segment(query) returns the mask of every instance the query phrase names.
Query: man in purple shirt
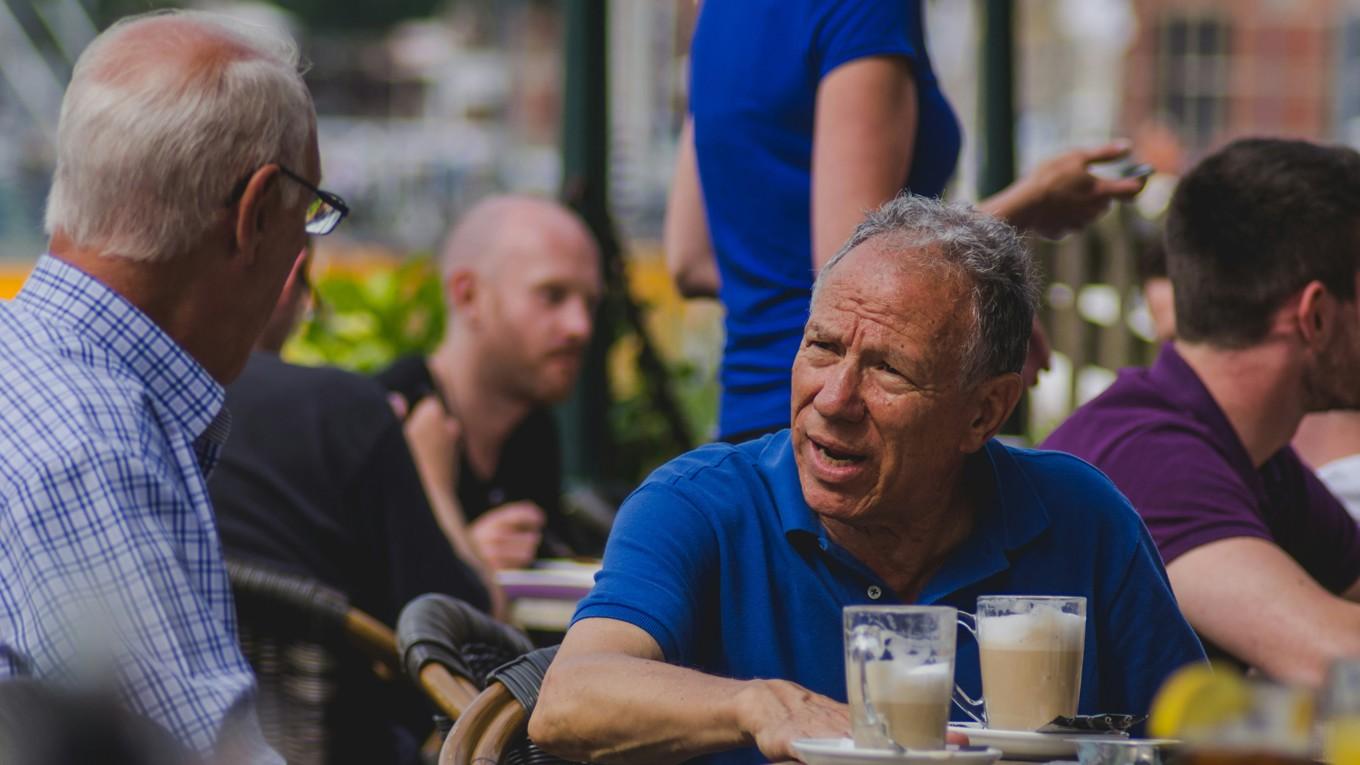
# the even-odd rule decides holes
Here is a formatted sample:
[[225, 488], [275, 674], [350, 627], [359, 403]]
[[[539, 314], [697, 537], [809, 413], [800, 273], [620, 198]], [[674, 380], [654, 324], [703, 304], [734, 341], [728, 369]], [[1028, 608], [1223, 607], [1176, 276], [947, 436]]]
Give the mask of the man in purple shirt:
[[1360, 408], [1360, 315], [1356, 297], [1360, 259], [1360, 153], [1296, 141], [1253, 139], [1238, 141], [1202, 161], [1181, 181], [1168, 212], [1166, 235], [1169, 274], [1174, 288], [1177, 335], [1149, 370], [1125, 370], [1109, 390], [1080, 409], [1042, 445], [1081, 456], [1105, 471], [1141, 514], [1158, 545], [1183, 612], [1203, 637], [1223, 652], [1280, 680], [1318, 685], [1331, 659], [1360, 653], [1360, 536], [1355, 522], [1288, 445], [1305, 412]]

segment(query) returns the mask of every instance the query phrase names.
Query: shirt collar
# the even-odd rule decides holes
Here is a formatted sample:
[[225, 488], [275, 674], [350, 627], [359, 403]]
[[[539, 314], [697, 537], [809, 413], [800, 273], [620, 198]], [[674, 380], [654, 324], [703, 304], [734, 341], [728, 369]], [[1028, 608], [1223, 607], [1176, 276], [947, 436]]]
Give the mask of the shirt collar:
[[164, 415], [195, 440], [204, 435], [210, 445], [220, 445], [230, 420], [222, 417], [225, 389], [191, 356], [143, 312], [112, 289], [72, 265], [50, 255], [43, 254], [13, 302], [35, 316], [103, 348], [146, 387]]
[[[983, 460], [993, 479], [993, 499], [980, 510], [973, 532], [949, 557], [922, 593], [922, 602], [928, 602], [1008, 567], [1009, 559], [1006, 553], [1023, 547], [1049, 527], [1050, 519], [1046, 506], [1007, 447], [993, 438], [974, 459]], [[763, 471], [769, 476], [772, 493], [786, 539], [792, 542], [799, 536], [812, 536], [825, 548], [826, 532], [803, 497], [789, 430], [768, 439], [758, 458]]]
[[1255, 475], [1257, 471], [1246, 449], [1226, 415], [1193, 369], [1176, 350], [1172, 341], [1163, 345], [1155, 362], [1148, 372], [1148, 378], [1168, 401], [1206, 427], [1236, 471], [1245, 476]]

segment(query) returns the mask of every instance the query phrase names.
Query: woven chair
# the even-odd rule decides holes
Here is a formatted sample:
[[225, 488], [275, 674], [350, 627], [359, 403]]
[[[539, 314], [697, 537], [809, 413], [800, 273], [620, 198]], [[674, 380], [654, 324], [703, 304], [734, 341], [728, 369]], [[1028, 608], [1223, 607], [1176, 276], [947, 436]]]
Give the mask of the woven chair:
[[439, 765], [555, 765], [567, 762], [540, 751], [524, 734], [528, 717], [536, 703], [543, 677], [557, 650], [556, 646], [533, 651], [527, 638], [456, 599], [440, 595], [424, 595], [406, 606], [398, 622], [398, 637], [406, 672], [455, 723], [440, 751]]
[[335, 737], [326, 722], [335, 699], [339, 680], [348, 671], [369, 671], [389, 681], [401, 676], [395, 636], [389, 627], [350, 605], [345, 594], [317, 582], [275, 571], [251, 562], [227, 560], [227, 567], [237, 605], [239, 636], [243, 652], [256, 673], [259, 687], [256, 705], [264, 736], [291, 765], [322, 764], [347, 759], [330, 741]]

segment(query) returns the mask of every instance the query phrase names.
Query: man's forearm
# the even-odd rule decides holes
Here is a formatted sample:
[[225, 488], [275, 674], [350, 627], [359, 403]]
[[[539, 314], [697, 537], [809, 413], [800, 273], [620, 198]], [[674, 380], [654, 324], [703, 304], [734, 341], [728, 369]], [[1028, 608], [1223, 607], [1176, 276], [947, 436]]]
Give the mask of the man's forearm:
[[529, 727], [530, 736], [544, 749], [576, 760], [606, 763], [662, 763], [681, 762], [706, 753], [750, 745], [755, 741], [747, 732], [743, 709], [756, 689], [756, 683], [720, 678], [657, 661], [614, 654], [599, 654], [559, 659], [550, 669]]

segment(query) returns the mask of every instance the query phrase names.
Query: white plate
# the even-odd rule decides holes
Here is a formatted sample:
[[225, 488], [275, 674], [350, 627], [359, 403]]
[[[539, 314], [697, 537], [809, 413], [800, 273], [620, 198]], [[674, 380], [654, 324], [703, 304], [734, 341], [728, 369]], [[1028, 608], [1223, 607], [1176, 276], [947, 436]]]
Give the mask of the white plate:
[[792, 744], [794, 750], [807, 765], [861, 765], [867, 763], [882, 765], [939, 765], [946, 762], [952, 765], [989, 765], [1001, 757], [1001, 751], [994, 748], [984, 748], [976, 746], [962, 747], [951, 745], [942, 750], [908, 750], [901, 754], [885, 749], [856, 749], [853, 740], [848, 738], [796, 739]]
[[1077, 752], [1077, 742], [1085, 740], [1127, 739], [1122, 733], [1046, 733], [982, 728], [978, 726], [963, 724], [949, 724], [948, 731], [968, 736], [970, 743], [976, 746], [985, 746], [1000, 749], [1008, 759], [1018, 758], [1041, 759], [1074, 758]]

